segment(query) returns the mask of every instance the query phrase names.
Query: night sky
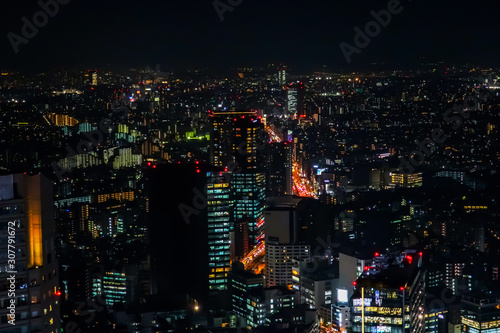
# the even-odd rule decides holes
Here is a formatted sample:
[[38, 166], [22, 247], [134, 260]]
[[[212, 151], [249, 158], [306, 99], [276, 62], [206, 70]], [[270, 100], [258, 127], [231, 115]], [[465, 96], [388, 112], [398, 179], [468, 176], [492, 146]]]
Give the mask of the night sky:
[[[445, 61], [493, 66], [498, 65], [499, 35], [498, 15], [500, 4], [494, 0], [462, 1], [400, 0], [404, 11], [393, 16], [389, 25], [381, 31], [361, 53], [352, 55], [352, 63], [348, 65], [339, 47], [340, 42], [353, 43], [355, 25], [362, 28], [372, 19], [370, 10], [378, 11], [387, 8], [388, 0], [361, 1], [313, 0], [304, 1], [290, 0], [244, 0], [230, 12], [224, 12], [225, 20], [221, 22], [211, 0], [186, 1], [152, 0], [135, 1], [85, 0], [70, 0], [68, 4], [60, 6], [59, 12], [25, 45], [19, 45], [19, 53], [15, 54], [7, 37], [8, 32], [21, 33], [21, 17], [26, 16], [31, 22], [33, 15], [41, 9], [35, 0], [17, 0], [3, 3], [0, 24], [2, 49], [0, 63], [0, 69], [48, 69], [57, 66], [109, 66], [128, 68], [161, 65], [161, 70], [180, 70], [204, 67], [219, 69], [244, 65], [262, 65], [282, 62], [298, 70], [311, 70], [326, 65], [333, 69], [353, 69], [377, 62], [408, 65], [416, 64], [422, 56], [429, 61]], [[224, 4], [230, 0], [219, 0]]]

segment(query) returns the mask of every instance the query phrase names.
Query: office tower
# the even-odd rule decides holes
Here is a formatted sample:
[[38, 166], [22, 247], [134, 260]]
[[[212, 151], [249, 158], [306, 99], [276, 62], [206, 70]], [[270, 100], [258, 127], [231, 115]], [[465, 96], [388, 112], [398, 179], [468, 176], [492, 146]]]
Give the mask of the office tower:
[[287, 66], [281, 65], [278, 68], [278, 84], [282, 87], [286, 85], [287, 83]]
[[127, 295], [127, 291], [126, 274], [121, 272], [111, 271], [106, 271], [102, 277], [102, 295], [103, 295], [107, 305], [111, 306], [116, 303], [124, 303]]
[[[59, 275], [54, 246], [53, 217], [53, 182], [41, 175], [14, 174], [0, 177], [0, 250], [2, 254], [0, 258], [0, 289], [4, 294], [0, 311], [0, 332], [57, 332], [61, 331], [60, 316], [60, 304]], [[6, 321], [13, 319], [10, 314], [11, 299], [15, 302], [15, 327]], [[16, 277], [12, 280], [15, 287], [14, 295], [7, 299], [11, 283], [6, 279], [12, 275]], [[8, 250], [15, 251], [15, 267], [9, 266], [13, 263], [8, 261]], [[10, 239], [14, 239], [14, 243], [9, 243]], [[8, 235], [14, 235], [14, 238], [9, 238]]]
[[233, 203], [230, 185], [230, 174], [221, 172], [207, 172], [207, 188], [206, 192], [207, 200], [208, 253], [208, 269], [209, 289], [211, 292], [228, 289], [227, 275], [230, 269], [230, 228], [232, 224], [232, 216]]
[[264, 218], [265, 196], [265, 175], [262, 173], [233, 173], [232, 189], [234, 197], [234, 220], [236, 223], [247, 222], [249, 229], [249, 242], [252, 247], [254, 245], [264, 238]]
[[288, 114], [293, 115], [297, 113], [297, 90], [295, 87], [291, 86], [287, 87], [286, 91], [287, 95], [287, 110]]
[[257, 244], [263, 237], [264, 220], [263, 213], [265, 202], [265, 176], [260, 169], [262, 162], [261, 158], [262, 152], [260, 151], [265, 141], [261, 142], [263, 137], [264, 129], [261, 119], [254, 112], [240, 111], [225, 111], [223, 112], [215, 112], [210, 115], [212, 124], [211, 144], [211, 163], [215, 166], [222, 167], [232, 173], [232, 180], [231, 189], [233, 194], [234, 204], [233, 216], [236, 223], [247, 222], [249, 226], [249, 238], [250, 246]]
[[[287, 102], [287, 111], [288, 115], [297, 115], [297, 117], [305, 117], [306, 115], [304, 112], [304, 101], [305, 87], [303, 82], [296, 82], [288, 85], [284, 91], [285, 95], [284, 97]], [[312, 116], [312, 112], [311, 114], [307, 115]]]
[[425, 328], [424, 321], [425, 289], [425, 270], [422, 266], [422, 255], [413, 251], [378, 256], [372, 263], [366, 266], [361, 276], [354, 283], [354, 293], [351, 299], [351, 320], [352, 332], [380, 332], [423, 333]]
[[[255, 112], [251, 111], [217, 111], [209, 114], [211, 125], [211, 132], [210, 137], [211, 141], [210, 150], [210, 163], [215, 166], [224, 167], [230, 167], [234, 161], [234, 153], [238, 147], [233, 145], [234, 141], [234, 132], [235, 127], [233, 125], [240, 117], [247, 117], [247, 120], [256, 118]], [[246, 138], [246, 125], [242, 123], [244, 132]], [[242, 147], [242, 151], [253, 147]], [[242, 140], [240, 139], [238, 143], [239, 145]], [[241, 126], [239, 132], [241, 136]], [[238, 165], [236, 169], [240, 166]]]
[[267, 193], [268, 197], [275, 196], [293, 195], [293, 165], [292, 156], [293, 150], [291, 142], [284, 142], [282, 143], [272, 143], [266, 146], [266, 152], [265, 156], [266, 160], [266, 177]]
[[243, 264], [239, 262], [235, 262], [233, 265], [231, 270], [228, 274], [228, 278], [230, 287], [232, 310], [241, 320], [245, 320], [247, 309], [247, 294], [251, 288], [259, 287], [264, 285], [264, 279], [262, 275], [257, 275], [248, 271], [245, 271]]
[[89, 70], [84, 74], [83, 79], [84, 85], [98, 86], [98, 77], [97, 70]]
[[422, 186], [422, 172], [410, 173], [397, 172], [394, 172], [390, 173], [390, 186], [395, 187], [411, 188], [418, 187]]
[[265, 204], [265, 174], [261, 172], [262, 162], [262, 156], [261, 145], [266, 142], [259, 142], [264, 129], [261, 119], [255, 116], [250, 117], [242, 115], [233, 121], [233, 134], [231, 142], [235, 165], [238, 169], [233, 172], [234, 212], [234, 221], [239, 222], [243, 221], [249, 223], [249, 231], [250, 245], [254, 245], [263, 239], [264, 227], [264, 219], [263, 212]]
[[167, 111], [168, 107], [168, 97], [170, 90], [167, 85], [163, 84], [158, 87], [158, 97], [156, 102], [158, 106], [160, 113], [164, 113]]
[[310, 259], [310, 246], [302, 244], [282, 244], [273, 237], [266, 238], [265, 249], [266, 271], [266, 286], [270, 287], [275, 286], [282, 286], [291, 287], [293, 283], [293, 260], [302, 261], [306, 261]]
[[297, 205], [303, 199], [291, 197], [277, 197], [270, 198], [265, 212], [266, 226], [265, 240], [266, 286], [292, 286], [293, 282], [292, 274], [293, 260], [304, 261], [310, 259], [310, 246], [300, 242], [298, 214], [297, 213]]
[[233, 125], [232, 136], [229, 142], [232, 146], [231, 149], [234, 160], [238, 168], [243, 173], [260, 171], [260, 167], [262, 162], [262, 150], [267, 142], [262, 140], [263, 139], [262, 134], [265, 134], [263, 124], [260, 118], [254, 115], [252, 116], [248, 116], [242, 115], [233, 119], [232, 127]]
[[199, 301], [201, 309], [206, 310], [205, 304], [208, 300], [208, 240], [206, 198], [204, 194], [204, 189], [207, 184], [207, 168], [203, 166], [175, 164], [159, 164], [154, 169], [152, 165], [145, 170], [145, 194], [147, 198], [148, 206], [147, 227], [150, 246], [151, 264], [152, 294], [175, 309], [187, 309], [189, 305], [189, 300], [194, 299]]
[[[151, 251], [152, 291], [160, 299], [165, 299], [178, 309], [194, 308], [190, 306], [196, 301], [198, 312], [229, 307], [227, 274], [230, 269], [230, 230], [232, 222], [232, 197], [229, 173], [223, 171], [219, 168], [198, 164], [187, 165], [177, 164], [158, 165], [146, 168], [146, 192], [149, 200], [148, 229]], [[170, 191], [176, 195], [165, 195], [166, 191]], [[175, 267], [175, 275], [171, 272]]]

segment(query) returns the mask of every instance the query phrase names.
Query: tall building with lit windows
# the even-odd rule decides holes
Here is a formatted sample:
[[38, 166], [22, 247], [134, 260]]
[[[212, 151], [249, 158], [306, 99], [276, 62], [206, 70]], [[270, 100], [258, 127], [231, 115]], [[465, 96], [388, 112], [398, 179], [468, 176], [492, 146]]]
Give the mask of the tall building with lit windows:
[[266, 198], [265, 193], [265, 175], [262, 173], [233, 173], [232, 189], [234, 196], [234, 222], [247, 222], [249, 227], [249, 244], [252, 246], [256, 244], [264, 238], [264, 211]]
[[126, 299], [127, 293], [126, 277], [125, 273], [112, 271], [108, 271], [103, 274], [102, 280], [102, 293], [106, 301], [106, 304], [111, 306], [116, 303], [124, 303]]
[[208, 238], [208, 277], [210, 294], [217, 295], [217, 291], [228, 290], [228, 280], [227, 275], [230, 269], [230, 229], [232, 222], [232, 209], [233, 205], [232, 194], [230, 186], [230, 173], [216, 172], [207, 172], [207, 216]]
[[[57, 332], [61, 331], [60, 314], [60, 305], [59, 274], [54, 245], [53, 216], [53, 184], [50, 180], [39, 174], [34, 176], [22, 174], [12, 175], [0, 176], [0, 328], [1, 332], [23, 333], [34, 332]], [[9, 287], [7, 279], [10, 275], [15, 275], [15, 310], [15, 327], [7, 322], [12, 319], [8, 307], [11, 297], [8, 298]], [[10, 266], [8, 254], [8, 248], [15, 252], [15, 266]], [[9, 233], [14, 235], [13, 242], [9, 248]]]
[[265, 174], [261, 171], [264, 144], [267, 143], [263, 124], [261, 119], [253, 111], [226, 111], [222, 112], [215, 112], [210, 114], [212, 126], [210, 156], [212, 165], [222, 167], [232, 173], [231, 187], [234, 203], [233, 222], [247, 222], [249, 227], [249, 245], [253, 246], [263, 239], [264, 218], [263, 213], [265, 205]]
[[350, 315], [351, 332], [368, 332], [377, 333], [381, 332], [396, 333], [423, 333], [425, 329], [424, 307], [425, 303], [425, 270], [422, 266], [422, 254], [412, 251], [377, 256], [377, 259], [368, 264], [359, 278], [353, 282], [354, 288], [354, 293], [350, 301], [351, 308]]
[[283, 65], [280, 65], [278, 68], [278, 83], [281, 87], [282, 86], [286, 85], [287, 81], [287, 66]]
[[255, 112], [251, 111], [236, 111], [219, 111], [210, 113], [209, 116], [211, 124], [211, 129], [210, 138], [211, 142], [210, 149], [210, 161], [212, 165], [222, 167], [230, 167], [234, 160], [234, 156], [233, 149], [237, 149], [238, 146], [234, 147], [233, 143], [234, 133], [234, 128], [233, 123], [237, 122], [239, 118], [247, 117], [247, 119], [252, 117], [257, 118]]
[[422, 186], [422, 172], [411, 173], [397, 172], [392, 172], [391, 174], [390, 172], [391, 181], [390, 185], [393, 187], [397, 187], [410, 188], [418, 187]]

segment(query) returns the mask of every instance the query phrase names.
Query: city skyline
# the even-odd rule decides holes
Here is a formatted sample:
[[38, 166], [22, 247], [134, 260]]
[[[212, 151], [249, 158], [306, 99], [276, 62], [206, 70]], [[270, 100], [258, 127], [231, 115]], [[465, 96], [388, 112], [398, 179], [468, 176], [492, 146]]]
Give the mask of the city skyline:
[[495, 2], [409, 0], [297, 1], [210, 0], [189, 2], [131, 1], [23, 0], [6, 4], [0, 26], [4, 35], [0, 63], [0, 333], [496, 333], [500, 332], [500, 67]]

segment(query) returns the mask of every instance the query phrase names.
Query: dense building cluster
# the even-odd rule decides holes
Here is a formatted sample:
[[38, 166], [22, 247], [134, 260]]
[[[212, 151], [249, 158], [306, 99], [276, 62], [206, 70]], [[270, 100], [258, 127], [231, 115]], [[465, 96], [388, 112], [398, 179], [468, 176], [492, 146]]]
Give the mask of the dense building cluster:
[[[498, 207], [500, 186], [500, 78], [497, 69], [435, 63], [410, 70], [340, 73], [325, 70], [300, 75], [283, 64], [270, 64], [262, 68], [236, 68], [224, 75], [198, 71], [171, 73], [149, 68], [124, 71], [101, 69], [59, 69], [34, 75], [8, 71], [0, 72], [0, 332], [217, 332], [462, 333], [492, 333], [500, 331], [500, 211]], [[10, 323], [9, 272], [15, 271], [15, 328]], [[15, 267], [9, 267], [8, 246], [15, 241]], [[16, 235], [9, 244], [10, 226], [15, 226]]]

